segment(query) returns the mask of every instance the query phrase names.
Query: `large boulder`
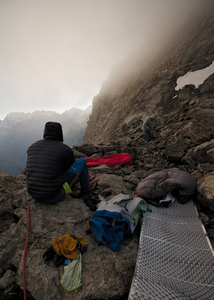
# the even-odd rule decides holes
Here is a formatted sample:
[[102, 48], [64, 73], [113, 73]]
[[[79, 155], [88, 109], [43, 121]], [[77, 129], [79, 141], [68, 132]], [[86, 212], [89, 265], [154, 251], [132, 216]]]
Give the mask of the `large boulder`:
[[196, 108], [192, 110], [189, 113], [190, 118], [193, 120], [191, 128], [191, 139], [195, 141], [196, 142], [202, 142], [208, 140], [209, 140], [213, 137], [214, 127], [214, 121], [213, 123], [214, 115], [214, 110], [206, 108], [207, 109]]
[[[94, 213], [87, 207], [82, 198], [77, 198], [68, 196], [61, 202], [54, 205], [49, 205], [38, 203], [29, 196], [23, 176], [19, 178], [18, 177], [2, 174], [1, 179], [2, 192], [8, 190], [10, 208], [10, 212], [13, 217], [9, 225], [5, 219], [6, 226], [2, 226], [0, 254], [0, 262], [2, 274], [0, 282], [0, 289], [4, 291], [4, 296], [11, 297], [10, 287], [23, 289], [23, 256], [28, 223], [27, 207], [29, 207], [29, 217], [30, 223], [28, 241], [26, 255], [26, 268], [25, 266], [27, 292], [31, 299], [72, 299], [105, 299], [120, 298], [128, 292], [131, 282], [135, 265], [138, 249], [138, 235], [134, 234], [124, 239], [120, 251], [114, 252], [105, 246], [98, 246], [92, 234], [88, 234], [89, 222]], [[54, 260], [44, 261], [43, 254], [52, 244], [52, 238], [56, 239], [66, 234], [72, 234], [79, 235], [85, 238], [88, 243], [88, 250], [82, 254], [82, 288], [78, 293], [74, 292], [69, 293], [60, 285], [60, 281], [64, 273], [64, 266], [62, 265], [57, 268], [54, 263]], [[119, 171], [114, 174], [99, 174], [99, 182], [96, 194], [109, 188], [107, 199], [122, 191], [127, 192], [126, 183], [123, 179], [122, 172]], [[6, 203], [2, 196], [0, 204], [2, 215], [8, 211]], [[8, 188], [14, 180], [13, 188]], [[107, 170], [109, 168], [103, 165], [103, 169]], [[99, 167], [95, 172], [102, 171]], [[77, 184], [77, 192], [79, 187]]]
[[198, 193], [198, 199], [201, 204], [206, 207], [213, 211], [214, 211], [214, 175], [212, 171], [212, 174], [208, 175], [206, 175], [200, 179], [198, 181], [197, 191]]
[[193, 163], [197, 164], [202, 163], [209, 163], [213, 162], [213, 157], [214, 143], [214, 139], [213, 139], [209, 141], [201, 144], [190, 149], [185, 157], [183, 157], [183, 161], [184, 161], [187, 163]]
[[[98, 246], [91, 234], [87, 235], [86, 231], [89, 229], [89, 221], [92, 216], [92, 214], [81, 199], [77, 199], [67, 196], [63, 201], [55, 205], [48, 205], [37, 203], [33, 201], [30, 207], [30, 228], [29, 241], [26, 259], [26, 282], [28, 291], [30, 292], [34, 299], [62, 299], [70, 299], [72, 294], [72, 299], [87, 299], [90, 295], [94, 299], [105, 299], [110, 298], [116, 295], [119, 297], [126, 293], [131, 280], [138, 248], [137, 237], [133, 236], [124, 242], [120, 251], [116, 253], [104, 246]], [[63, 275], [64, 271], [63, 265], [57, 268], [54, 264], [54, 261], [50, 261], [44, 262], [42, 256], [46, 249], [52, 245], [52, 240], [66, 234], [72, 234], [79, 235], [85, 238], [88, 243], [88, 248], [86, 252], [82, 254], [82, 289], [77, 293], [73, 292], [69, 293], [64, 290], [59, 282]], [[22, 287], [22, 270], [23, 264], [21, 259], [18, 269], [17, 276], [17, 284]], [[25, 223], [26, 217], [25, 213], [18, 223]], [[26, 227], [23, 226], [21, 235], [26, 233]]]

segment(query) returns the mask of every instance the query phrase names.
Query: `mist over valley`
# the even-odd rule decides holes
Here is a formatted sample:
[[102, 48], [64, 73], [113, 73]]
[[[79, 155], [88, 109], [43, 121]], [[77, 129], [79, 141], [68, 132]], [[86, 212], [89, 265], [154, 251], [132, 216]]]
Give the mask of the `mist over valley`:
[[75, 108], [68, 110], [61, 114], [51, 111], [36, 111], [32, 113], [22, 113], [14, 112], [7, 115], [3, 121], [0, 121], [0, 171], [13, 175], [21, 174], [25, 168], [27, 156], [27, 149], [34, 142], [43, 138], [43, 132], [45, 123], [49, 121], [53, 121], [61, 123], [64, 136], [64, 142], [71, 147], [74, 145], [77, 146], [81, 145], [83, 137], [91, 111], [91, 105], [87, 109], [83, 110]]

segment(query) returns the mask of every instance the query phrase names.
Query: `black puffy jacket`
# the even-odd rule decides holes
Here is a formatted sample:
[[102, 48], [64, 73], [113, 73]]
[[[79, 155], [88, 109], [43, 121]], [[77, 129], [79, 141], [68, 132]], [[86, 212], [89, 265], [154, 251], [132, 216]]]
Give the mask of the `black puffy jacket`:
[[43, 201], [51, 199], [58, 195], [63, 185], [66, 180], [65, 174], [68, 169], [75, 161], [73, 152], [70, 147], [63, 143], [63, 137], [62, 128], [60, 123], [53, 122], [49, 122], [45, 124], [44, 135], [44, 139], [36, 142], [30, 146], [27, 152], [28, 156], [27, 158], [26, 175], [27, 189], [29, 193], [35, 200], [39, 201]]

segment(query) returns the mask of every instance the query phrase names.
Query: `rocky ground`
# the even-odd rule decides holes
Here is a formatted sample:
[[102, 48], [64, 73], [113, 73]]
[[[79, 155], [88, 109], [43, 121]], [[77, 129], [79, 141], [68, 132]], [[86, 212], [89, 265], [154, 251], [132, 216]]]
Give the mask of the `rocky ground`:
[[[26, 256], [26, 283], [28, 299], [74, 299], [78, 300], [93, 299], [99, 300], [127, 299], [138, 251], [139, 227], [132, 236], [125, 238], [120, 251], [114, 252], [105, 246], [98, 246], [92, 235], [88, 234], [89, 222], [93, 214], [80, 195], [78, 183], [71, 196], [67, 196], [62, 202], [54, 205], [48, 205], [37, 203], [28, 195], [26, 188], [25, 175], [11, 176], [0, 172], [0, 212], [1, 218], [0, 277], [0, 299], [23, 299], [23, 256], [27, 227], [27, 208], [30, 202], [30, 228]], [[154, 132], [154, 140], [146, 145], [142, 145], [143, 135], [138, 125], [134, 124], [125, 130], [131, 130], [134, 138], [125, 146], [119, 142], [106, 145], [85, 145], [73, 148], [76, 157], [99, 157], [114, 153], [129, 152], [133, 157], [133, 166], [119, 166], [112, 168], [102, 166], [90, 169], [90, 174], [96, 176], [98, 186], [89, 196], [97, 200], [100, 194], [107, 200], [122, 191], [131, 195], [135, 195], [135, 189], [147, 171], [153, 168], [177, 168], [189, 172], [197, 181], [197, 192], [194, 198], [201, 218], [204, 224], [211, 242], [214, 247], [214, 172], [214, 158], [213, 154], [214, 146], [214, 140], [203, 143], [198, 146], [194, 145], [182, 136], [181, 131], [174, 136], [169, 133], [165, 135], [164, 127], [158, 126]], [[54, 261], [43, 261], [43, 254], [51, 244], [51, 240], [67, 233], [81, 235], [88, 241], [88, 249], [82, 256], [82, 288], [78, 293], [72, 292], [68, 293], [62, 287], [59, 282], [64, 272], [64, 266], [55, 267]]]

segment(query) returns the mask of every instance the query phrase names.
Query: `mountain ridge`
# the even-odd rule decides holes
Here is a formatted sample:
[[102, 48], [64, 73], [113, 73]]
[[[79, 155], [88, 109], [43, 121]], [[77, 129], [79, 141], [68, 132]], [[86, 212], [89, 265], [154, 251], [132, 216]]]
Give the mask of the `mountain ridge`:
[[61, 123], [64, 135], [64, 142], [70, 146], [76, 145], [80, 145], [86, 128], [88, 119], [91, 112], [91, 106], [84, 110], [75, 108], [68, 110], [61, 114], [51, 111], [36, 111], [32, 113], [16, 113], [18, 112], [9, 113], [1, 123], [0, 121], [0, 164], [1, 168], [0, 170], [11, 175], [17, 175], [24, 171], [26, 162], [28, 147], [35, 141], [43, 138], [43, 132], [45, 123], [49, 121], [53, 121]]

